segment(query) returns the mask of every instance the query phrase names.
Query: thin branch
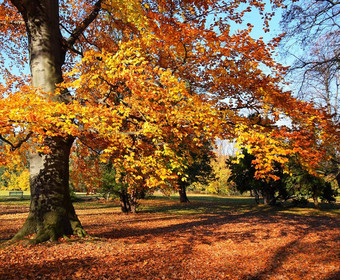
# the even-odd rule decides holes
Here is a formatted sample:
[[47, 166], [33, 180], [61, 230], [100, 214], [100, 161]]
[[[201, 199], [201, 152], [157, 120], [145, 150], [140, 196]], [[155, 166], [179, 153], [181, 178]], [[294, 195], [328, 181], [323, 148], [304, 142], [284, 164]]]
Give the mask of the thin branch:
[[11, 150], [13, 151], [21, 147], [23, 143], [27, 142], [33, 133], [34, 132], [31, 132], [27, 134], [25, 138], [21, 140], [16, 144], [14, 144], [5, 138], [1, 135], [0, 136], [0, 140], [6, 143], [11, 146]]
[[[80, 55], [82, 57], [84, 56], [82, 51], [77, 50], [73, 45], [71, 45], [67, 44], [67, 41], [64, 41], [64, 43], [68, 49], [69, 49], [76, 54]], [[65, 27], [67, 26], [65, 26], [61, 23], [59, 23], [60, 27], [63, 29], [68, 33], [72, 35], [72, 32]]]
[[20, 26], [24, 26], [25, 24], [26, 23], [22, 20], [1, 20], [0, 23], [0, 25], [6, 25], [8, 24]]

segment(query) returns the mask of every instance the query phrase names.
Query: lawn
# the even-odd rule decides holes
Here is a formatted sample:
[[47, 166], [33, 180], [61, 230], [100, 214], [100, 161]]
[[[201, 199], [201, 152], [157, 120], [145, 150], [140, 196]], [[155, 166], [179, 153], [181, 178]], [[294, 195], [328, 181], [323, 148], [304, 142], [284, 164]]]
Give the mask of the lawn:
[[180, 204], [177, 198], [168, 199], [157, 197], [141, 201], [138, 214], [121, 214], [117, 202], [105, 202], [101, 200], [74, 203], [77, 214], [91, 237], [80, 240], [72, 237], [55, 243], [49, 242], [33, 246], [26, 246], [22, 243], [9, 245], [7, 240], [11, 238], [23, 223], [28, 211], [29, 200], [18, 201], [0, 200], [0, 279], [231, 279], [340, 279], [340, 217], [338, 204], [323, 210], [317, 210], [308, 206], [301, 208], [271, 208], [256, 205], [252, 199], [240, 197], [236, 198], [205, 196], [190, 196], [191, 203], [186, 205]]

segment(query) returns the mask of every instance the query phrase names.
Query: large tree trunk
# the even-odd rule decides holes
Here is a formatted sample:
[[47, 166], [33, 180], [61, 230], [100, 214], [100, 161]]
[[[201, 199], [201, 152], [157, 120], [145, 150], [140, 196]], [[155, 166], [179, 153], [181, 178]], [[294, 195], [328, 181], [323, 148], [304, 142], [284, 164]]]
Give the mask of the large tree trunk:
[[[59, 137], [50, 138], [46, 136], [45, 145], [49, 147], [52, 152], [48, 154], [30, 153], [30, 175], [31, 203], [29, 215], [24, 225], [13, 239], [20, 239], [31, 234], [37, 234], [32, 242], [42, 242], [48, 240], [54, 240], [64, 235], [75, 234], [83, 236], [85, 233], [75, 213], [69, 193], [69, 157], [70, 151], [73, 141], [72, 137], [65, 138]], [[32, 77], [32, 83], [35, 88], [39, 88], [45, 92], [55, 93], [56, 84], [62, 81], [62, 72], [61, 68], [65, 59], [65, 51], [62, 44], [62, 38], [59, 27], [59, 4], [58, 0], [40, 0], [22, 1], [12, 0], [12, 2], [23, 16], [26, 26], [28, 38], [30, 61], [30, 66]], [[56, 101], [62, 102], [62, 96], [57, 97], [51, 97]]]
[[69, 169], [68, 160], [71, 146], [73, 142], [72, 138], [66, 140], [60, 137], [55, 137], [50, 139], [46, 139], [46, 144], [51, 148], [51, 153], [44, 155], [32, 154], [30, 160], [30, 172], [31, 202], [29, 215], [24, 225], [13, 239], [21, 239], [28, 235], [36, 234], [31, 242], [43, 242], [47, 240], [55, 240], [64, 235], [71, 235], [76, 234], [82, 236], [86, 235], [75, 213], [71, 200], [69, 192]]
[[127, 190], [122, 190], [119, 195], [120, 197], [120, 199], [121, 209], [123, 213], [137, 213], [137, 207], [138, 205], [137, 198], [138, 200], [136, 192], [132, 192], [130, 195]]

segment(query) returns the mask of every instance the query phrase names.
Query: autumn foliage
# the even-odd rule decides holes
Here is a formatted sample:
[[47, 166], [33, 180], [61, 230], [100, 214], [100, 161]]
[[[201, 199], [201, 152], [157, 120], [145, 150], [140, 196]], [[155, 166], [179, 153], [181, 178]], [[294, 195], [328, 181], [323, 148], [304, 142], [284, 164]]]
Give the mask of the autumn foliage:
[[[263, 27], [267, 32], [272, 12], [266, 12], [264, 1], [208, 1], [196, 0], [176, 1], [160, 0], [134, 1], [118, 0], [78, 1], [70, 0], [36, 1], [5, 0], [0, 3], [1, 55], [0, 69], [2, 76], [0, 91], [0, 137], [1, 141], [0, 162], [4, 165], [21, 165], [29, 157], [33, 196], [29, 218], [18, 238], [38, 230], [38, 240], [54, 239], [63, 232], [51, 233], [48, 216], [53, 215], [53, 231], [62, 227], [66, 234], [77, 232], [80, 236], [85, 234], [75, 214], [69, 196], [69, 157], [72, 171], [71, 175], [75, 185], [83, 184], [94, 191], [100, 183], [100, 163], [113, 163], [120, 181], [128, 185], [131, 191], [136, 188], [150, 189], [176, 187], [178, 179], [192, 162], [191, 152], [198, 155], [205, 142], [214, 143], [215, 139], [237, 139], [241, 145], [248, 145], [248, 150], [256, 155], [257, 177], [276, 179], [271, 173], [274, 161], [285, 164], [288, 155], [297, 154], [306, 169], [314, 172], [320, 160], [325, 157], [325, 146], [330, 137], [338, 138], [338, 130], [328, 124], [326, 113], [314, 109], [312, 105], [297, 100], [281, 88], [286, 69], [272, 58], [281, 36], [267, 43], [251, 36], [252, 24], [244, 25], [243, 16], [252, 10], [258, 10], [263, 20]], [[277, 120], [290, 120], [292, 126], [276, 126]], [[272, 4], [277, 8], [282, 6], [281, 0], [275, 0]], [[24, 72], [28, 63], [32, 74]], [[258, 116], [249, 119], [249, 114], [256, 112]], [[65, 227], [59, 221], [69, 220]], [[41, 202], [47, 203], [43, 208]]]
[[[100, 3], [102, 11], [70, 50], [64, 68], [64, 81], [55, 92], [39, 94], [41, 90], [28, 85], [29, 77], [15, 74], [7, 65], [3, 65], [4, 81], [2, 88], [1, 113], [2, 118], [1, 135], [12, 144], [3, 146], [3, 154], [10, 154], [9, 150], [17, 148], [48, 152], [48, 148], [43, 145], [45, 136], [70, 135], [79, 139], [74, 147], [78, 155], [85, 157], [93, 151], [100, 153], [100, 160], [113, 159], [118, 168], [129, 174], [127, 180], [136, 185], [144, 173], [149, 187], [163, 184], [167, 180], [173, 180], [185, 160], [177, 155], [178, 146], [185, 142], [189, 151], [191, 142], [196, 144], [219, 135], [227, 138], [240, 134], [245, 143], [255, 141], [264, 149], [275, 148], [271, 153], [283, 157], [288, 153], [307, 152], [305, 147], [312, 147], [300, 135], [314, 133], [309, 128], [299, 131], [287, 133], [285, 129], [264, 128], [238, 113], [246, 108], [278, 118], [284, 113], [294, 118], [303, 107], [306, 115], [297, 117], [306, 120], [311, 113], [317, 121], [319, 116], [292, 98], [278, 87], [284, 69], [272, 59], [271, 54], [280, 38], [266, 44], [260, 39], [251, 39], [252, 26], [234, 33], [230, 29], [231, 21], [241, 22], [243, 14], [253, 8], [264, 9], [262, 2], [249, 2], [249, 8], [242, 10], [238, 2], [222, 5], [214, 1], [183, 1], [179, 4], [168, 2], [109, 1]], [[4, 36], [11, 36], [11, 40], [4, 42], [2, 56], [11, 56], [12, 61], [25, 61], [26, 57], [14, 51], [19, 46], [26, 47], [23, 43], [24, 26], [10, 1], [4, 1], [2, 9], [6, 11], [1, 24], [5, 31]], [[66, 32], [79, 24], [86, 13], [93, 11], [92, 1], [60, 1], [61, 31]], [[266, 160], [260, 159], [258, 163], [260, 177], [270, 173], [271, 157], [266, 155]], [[58, 98], [67, 88], [69, 92], [67, 102], [59, 102]], [[272, 69], [272, 75], [265, 75], [261, 69], [261, 65]], [[214, 13], [216, 20], [207, 25], [207, 17]], [[290, 146], [281, 142], [288, 138], [293, 140]], [[260, 141], [260, 135], [273, 140]], [[309, 165], [315, 164], [316, 158], [308, 160]], [[63, 44], [69, 43], [73, 39], [72, 34]], [[269, 14], [264, 14], [266, 27]], [[320, 154], [313, 157], [321, 157], [323, 152], [320, 148]], [[269, 155], [267, 150], [260, 152]], [[30, 138], [29, 147], [26, 140]], [[9, 162], [3, 158], [4, 164]]]

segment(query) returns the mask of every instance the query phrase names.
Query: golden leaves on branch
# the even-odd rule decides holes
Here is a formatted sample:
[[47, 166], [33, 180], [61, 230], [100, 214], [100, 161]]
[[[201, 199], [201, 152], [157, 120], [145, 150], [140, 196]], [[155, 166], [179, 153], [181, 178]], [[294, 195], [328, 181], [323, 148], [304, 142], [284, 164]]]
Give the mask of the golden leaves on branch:
[[[129, 185], [141, 185], [141, 180], [149, 187], [163, 186], [169, 188], [169, 182], [175, 181], [176, 175], [185, 165], [186, 159], [189, 155], [187, 150], [181, 157], [178, 152], [185, 148], [189, 150], [197, 149], [202, 142], [212, 139], [216, 127], [215, 118], [217, 114], [209, 102], [204, 102], [199, 96], [188, 93], [186, 83], [177, 78], [168, 70], [153, 66], [145, 57], [139, 41], [135, 40], [127, 43], [120, 43], [120, 50], [114, 54], [104, 51], [100, 52], [88, 52], [75, 70], [70, 73], [67, 83], [63, 85], [74, 90], [80, 103], [84, 103], [86, 108], [101, 108], [98, 114], [102, 120], [103, 126], [87, 119], [96, 139], [91, 139], [91, 143], [85, 140], [86, 144], [94, 148], [101, 146], [98, 159], [104, 162], [112, 161], [117, 169], [126, 174]], [[85, 118], [79, 119], [79, 123], [84, 123]]]
[[[190, 151], [198, 152], [204, 143], [213, 142], [216, 137], [228, 139], [238, 137], [240, 145], [244, 145], [257, 155], [258, 176], [267, 176], [271, 171], [273, 162], [285, 163], [290, 154], [299, 154], [309, 169], [314, 169], [319, 158], [323, 157], [324, 145], [337, 130], [328, 125], [327, 117], [316, 111], [310, 104], [303, 104], [281, 89], [285, 68], [273, 59], [272, 54], [281, 37], [276, 38], [267, 44], [261, 39], [251, 38], [252, 24], [232, 34], [230, 21], [241, 22], [245, 13], [256, 7], [263, 15], [265, 29], [272, 14], [265, 14], [264, 1], [248, 1], [246, 7], [238, 1], [231, 1], [224, 5], [218, 1], [144, 1], [111, 0], [103, 2], [102, 11], [96, 20], [91, 23], [76, 44], [83, 56], [80, 60], [69, 54], [68, 61], [64, 66], [64, 81], [55, 93], [46, 93], [28, 86], [29, 78], [20, 79], [5, 71], [6, 86], [1, 87], [0, 114], [0, 133], [14, 148], [19, 145], [23, 152], [36, 149], [40, 152], [49, 152], [44, 147], [44, 138], [58, 136], [72, 136], [78, 139], [74, 147], [75, 163], [81, 170], [87, 166], [92, 178], [99, 168], [97, 164], [86, 165], [86, 160], [96, 157], [99, 162], [113, 162], [121, 171], [129, 174], [130, 184], [136, 184], [143, 179], [149, 186], [166, 185], [183, 171], [190, 160]], [[77, 30], [84, 17], [92, 11], [93, 7], [88, 1], [65, 0], [60, 3], [62, 33], [72, 35], [72, 30]], [[8, 14], [0, 13], [0, 19], [15, 16], [13, 7], [1, 5]], [[293, 126], [277, 126], [276, 121], [288, 119]], [[4, 156], [11, 149], [3, 148], [0, 161], [7, 163]], [[68, 102], [59, 102], [65, 95], [65, 88], [69, 91]], [[31, 147], [23, 141], [29, 136], [35, 146]], [[13, 37], [19, 46], [26, 47], [17, 37]], [[258, 113], [254, 119], [247, 118], [247, 114]], [[273, 1], [276, 6], [282, 6], [281, 0]], [[13, 32], [13, 27], [1, 28]], [[310, 154], [316, 146], [319, 152]], [[215, 19], [207, 22], [213, 14]]]

